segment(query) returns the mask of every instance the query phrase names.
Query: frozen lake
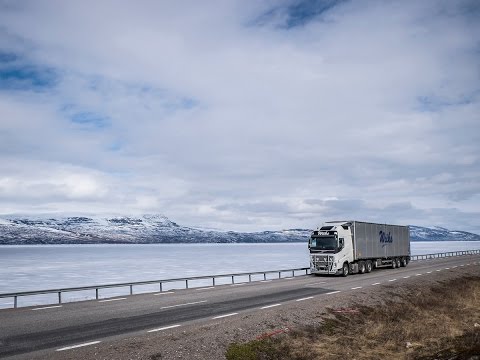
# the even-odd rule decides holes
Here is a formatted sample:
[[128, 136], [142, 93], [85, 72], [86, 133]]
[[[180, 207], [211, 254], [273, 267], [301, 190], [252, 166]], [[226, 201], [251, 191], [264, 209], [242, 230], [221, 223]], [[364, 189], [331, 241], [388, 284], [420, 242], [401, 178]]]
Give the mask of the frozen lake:
[[[0, 293], [106, 284], [220, 274], [275, 270], [308, 267], [309, 263], [308, 251], [306, 243], [293, 243], [289, 244], [166, 244], [144, 245], [47, 245], [25, 246], [0, 246]], [[480, 242], [411, 242], [412, 255], [464, 250], [480, 249]], [[55, 302], [55, 295], [19, 298], [19, 305]], [[65, 301], [92, 298], [94, 291], [64, 294]], [[101, 290], [101, 297], [128, 294], [128, 288], [110, 290]], [[135, 287], [135, 292], [158, 291], [158, 285]], [[9, 299], [0, 299], [0, 307], [11, 307], [13, 302]], [[164, 289], [184, 287], [185, 283], [165, 284]], [[191, 286], [211, 285], [211, 280], [193, 282]], [[231, 280], [231, 278], [218, 279], [217, 284]]]

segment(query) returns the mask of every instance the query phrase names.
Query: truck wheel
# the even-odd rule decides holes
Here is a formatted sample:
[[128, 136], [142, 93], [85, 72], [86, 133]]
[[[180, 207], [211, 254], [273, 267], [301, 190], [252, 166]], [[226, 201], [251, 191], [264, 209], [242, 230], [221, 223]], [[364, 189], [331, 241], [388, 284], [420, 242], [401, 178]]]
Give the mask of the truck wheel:
[[367, 261], [366, 264], [366, 272], [369, 273], [372, 271], [372, 263], [371, 261]]
[[348, 263], [344, 263], [343, 266], [343, 270], [342, 274], [344, 277], [348, 276], [349, 272], [349, 265]]
[[361, 274], [365, 273], [366, 269], [365, 266], [365, 262], [361, 261], [361, 263], [360, 261], [358, 265], [359, 271], [360, 275]]
[[396, 261], [395, 257], [393, 260], [392, 258], [392, 266], [391, 264], [393, 270], [394, 269], [395, 269], [397, 264]]
[[402, 267], [406, 267], [407, 265], [407, 260], [404, 256], [401, 261], [401, 265]]
[[399, 258], [396, 259], [397, 265], [396, 263], [398, 269], [399, 268], [401, 267], [401, 259]]

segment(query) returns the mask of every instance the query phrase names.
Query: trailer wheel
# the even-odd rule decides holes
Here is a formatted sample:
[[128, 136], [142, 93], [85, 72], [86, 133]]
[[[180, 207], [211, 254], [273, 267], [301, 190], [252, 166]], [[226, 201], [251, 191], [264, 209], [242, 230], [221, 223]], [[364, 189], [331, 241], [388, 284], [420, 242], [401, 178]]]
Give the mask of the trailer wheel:
[[399, 258], [397, 258], [396, 261], [397, 268], [400, 268], [401, 266], [401, 259]]
[[372, 263], [369, 259], [366, 263], [366, 272], [369, 273], [372, 271]]
[[406, 258], [404, 256], [401, 260], [401, 265], [402, 267], [406, 267], [408, 263]]
[[349, 265], [346, 261], [343, 265], [343, 269], [342, 267], [343, 271], [342, 274], [344, 277], [348, 276], [349, 272]]
[[391, 264], [393, 270], [394, 269], [395, 269], [397, 264], [396, 260], [394, 257], [392, 260], [392, 266]]
[[366, 269], [365, 264], [365, 262], [361, 261], [358, 263], [359, 273], [361, 274], [365, 273]]

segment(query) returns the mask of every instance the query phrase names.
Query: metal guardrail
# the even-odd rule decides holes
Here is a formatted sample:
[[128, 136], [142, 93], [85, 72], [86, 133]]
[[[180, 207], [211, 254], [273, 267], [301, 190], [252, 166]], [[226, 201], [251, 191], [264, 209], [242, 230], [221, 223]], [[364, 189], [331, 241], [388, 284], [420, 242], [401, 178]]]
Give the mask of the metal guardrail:
[[[80, 287], [76, 287], [53, 289], [21, 292], [0, 294], [0, 298], [14, 298], [14, 308], [18, 308], [18, 298], [28, 296], [57, 293], [58, 299], [58, 304], [62, 304], [62, 293], [71, 292], [91, 290], [95, 290], [95, 299], [99, 300], [99, 290], [102, 289], [112, 288], [129, 287], [130, 291], [130, 295], [133, 295], [133, 290], [134, 286], [159, 284], [159, 291], [163, 292], [163, 284], [175, 282], [185, 282], [185, 289], [189, 289], [189, 281], [199, 280], [212, 279], [212, 285], [216, 286], [216, 279], [227, 278], [231, 278], [231, 283], [235, 285], [235, 277], [245, 276], [249, 277], [251, 283], [253, 275], [263, 275], [263, 279], [267, 280], [267, 274], [278, 273], [278, 278], [281, 278], [282, 273], [292, 273], [292, 276], [295, 277], [295, 271], [305, 271], [306, 276], [311, 268], [304, 268], [287, 269], [279, 270], [241, 273], [223, 274], [194, 277], [189, 277], [146, 281], [109, 284]], [[468, 250], [464, 251], [459, 251], [419, 255], [415, 255], [411, 256], [411, 260], [415, 261], [420, 260], [424, 260], [438, 258], [444, 258], [448, 257], [480, 254], [480, 250]]]
[[480, 254], [480, 250], [467, 250], [463, 251], [459, 251], [440, 253], [429, 254], [419, 255], [414, 255], [409, 258], [414, 261], [417, 260], [424, 260], [438, 258], [444, 258], [448, 257], [457, 256], [471, 255]]
[[231, 278], [231, 283], [235, 285], [235, 277], [245, 276], [249, 276], [249, 282], [252, 282], [252, 275], [263, 275], [263, 279], [267, 281], [267, 274], [278, 273], [278, 279], [282, 278], [282, 273], [291, 273], [293, 278], [295, 275], [295, 271], [305, 271], [306, 276], [311, 268], [297, 268], [293, 269], [288, 269], [269, 271], [251, 272], [243, 273], [223, 274], [204, 276], [167, 279], [146, 281], [109, 284], [80, 287], [75, 287], [54, 289], [8, 293], [0, 294], [0, 298], [14, 298], [14, 308], [18, 308], [18, 298], [28, 296], [57, 293], [58, 297], [58, 304], [62, 304], [62, 293], [71, 292], [90, 290], [95, 290], [95, 300], [99, 299], [99, 289], [129, 287], [130, 291], [130, 295], [133, 295], [133, 286], [159, 284], [159, 291], [163, 292], [163, 284], [175, 282], [185, 282], [185, 289], [189, 289], [189, 281], [197, 280], [212, 279], [212, 285], [216, 286], [216, 279], [227, 278]]

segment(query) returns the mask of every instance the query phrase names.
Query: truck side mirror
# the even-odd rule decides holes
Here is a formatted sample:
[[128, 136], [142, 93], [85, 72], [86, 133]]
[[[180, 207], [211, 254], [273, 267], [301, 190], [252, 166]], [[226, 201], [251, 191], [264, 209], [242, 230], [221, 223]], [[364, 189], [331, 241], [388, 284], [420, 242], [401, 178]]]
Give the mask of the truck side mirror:
[[344, 238], [339, 238], [339, 248], [342, 249], [343, 249], [344, 245]]

